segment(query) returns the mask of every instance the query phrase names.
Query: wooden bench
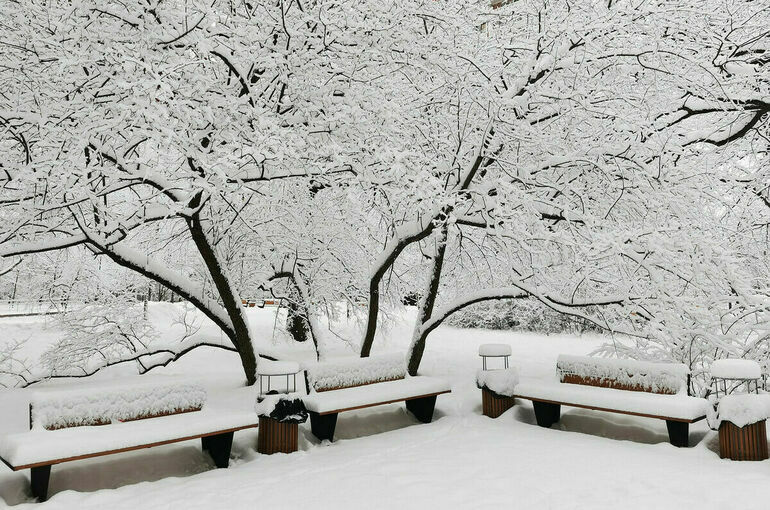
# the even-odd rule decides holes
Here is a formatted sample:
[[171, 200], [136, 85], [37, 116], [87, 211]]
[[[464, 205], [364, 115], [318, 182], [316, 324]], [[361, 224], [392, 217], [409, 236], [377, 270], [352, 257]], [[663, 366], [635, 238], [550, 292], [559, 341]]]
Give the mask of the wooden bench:
[[321, 363], [305, 368], [307, 395], [303, 400], [310, 416], [312, 433], [319, 439], [333, 441], [338, 413], [404, 401], [408, 410], [422, 423], [431, 423], [437, 395], [451, 392], [451, 387], [446, 381], [437, 378], [422, 376], [411, 377], [406, 375], [406, 368], [403, 355], [359, 358]]
[[190, 385], [175, 388], [169, 387], [152, 389], [141, 384], [122, 389], [114, 386], [100, 392], [99, 388], [90, 387], [72, 392], [62, 391], [34, 396], [30, 407], [30, 431], [10, 434], [0, 438], [0, 460], [14, 471], [31, 469], [31, 492], [40, 502], [47, 499], [51, 467], [56, 464], [136, 450], [200, 438], [203, 450], [209, 453], [218, 468], [228, 467], [234, 431], [257, 427], [257, 415], [251, 412], [223, 413], [219, 410], [202, 409], [200, 394], [182, 396], [181, 392], [189, 393]]
[[684, 392], [688, 372], [685, 365], [648, 363], [631, 360], [617, 360], [561, 355], [556, 363], [559, 381], [521, 380], [515, 387], [515, 398], [532, 400], [537, 424], [543, 427], [549, 427], [560, 420], [560, 409], [561, 405], [665, 420], [671, 445], [682, 447], [689, 446], [689, 424], [705, 419], [710, 405], [706, 399], [687, 396]]

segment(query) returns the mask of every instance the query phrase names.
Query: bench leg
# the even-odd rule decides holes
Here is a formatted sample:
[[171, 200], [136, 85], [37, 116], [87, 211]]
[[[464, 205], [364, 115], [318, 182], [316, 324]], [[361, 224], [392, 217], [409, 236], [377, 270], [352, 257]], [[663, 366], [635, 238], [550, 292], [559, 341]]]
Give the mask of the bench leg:
[[36, 467], [31, 468], [31, 491], [33, 496], [37, 498], [41, 502], [47, 501], [47, 497], [50, 475], [51, 469], [51, 465], [46, 466]]
[[539, 426], [548, 428], [559, 421], [560, 417], [560, 404], [556, 404], [536, 401], [532, 401], [537, 423]]
[[666, 423], [671, 444], [678, 447], [689, 447], [689, 423], [666, 420]]
[[218, 468], [226, 468], [229, 466], [229, 462], [234, 432], [230, 432], [226, 433], [204, 437], [202, 439], [202, 445], [203, 451], [208, 451], [209, 454]]
[[436, 401], [437, 395], [414, 399], [406, 400], [406, 407], [417, 419], [423, 423], [431, 423]]
[[310, 416], [312, 433], [320, 440], [326, 440], [333, 441], [334, 432], [336, 427], [338, 413], [322, 415], [312, 411], [308, 411]]

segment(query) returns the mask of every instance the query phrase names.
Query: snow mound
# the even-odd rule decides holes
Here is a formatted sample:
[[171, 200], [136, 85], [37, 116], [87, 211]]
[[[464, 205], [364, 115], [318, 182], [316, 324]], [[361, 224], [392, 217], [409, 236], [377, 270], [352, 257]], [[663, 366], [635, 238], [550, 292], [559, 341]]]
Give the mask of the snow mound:
[[298, 362], [292, 361], [274, 361], [265, 359], [259, 361], [257, 368], [257, 375], [272, 376], [278, 375], [295, 374], [300, 372], [300, 366]]
[[513, 396], [515, 388], [519, 381], [519, 376], [517, 368], [511, 367], [511, 368], [499, 370], [478, 370], [476, 379], [477, 387], [482, 388], [486, 388], [499, 395], [506, 396]]
[[718, 425], [724, 421], [728, 421], [739, 427], [759, 422], [770, 417], [770, 394], [733, 394], [723, 397], [719, 402], [717, 410]]
[[403, 379], [406, 375], [406, 365], [404, 356], [400, 354], [392, 354], [361, 358], [346, 358], [310, 364], [305, 366], [309, 385], [312, 390], [319, 391], [325, 391], [399, 379]]
[[495, 344], [483, 344], [479, 346], [479, 356], [489, 356], [493, 357], [502, 356], [510, 356], [512, 352], [511, 345], [505, 344], [493, 343]]
[[557, 371], [561, 382], [593, 385], [611, 388], [665, 394], [675, 394], [686, 390], [686, 379], [689, 369], [683, 364], [642, 362], [634, 360], [599, 358], [584, 356], [562, 355], [557, 358]]
[[721, 359], [713, 362], [710, 372], [712, 377], [732, 379], [757, 379], [761, 377], [761, 369], [759, 364], [755, 360], [739, 359]]
[[51, 430], [72, 427], [109, 424], [115, 421], [128, 421], [189, 411], [196, 411], [201, 409], [206, 400], [206, 392], [200, 385], [186, 382], [160, 383], [156, 380], [146, 382], [132, 383], [131, 386], [111, 384], [101, 386], [93, 385], [76, 389], [46, 390], [32, 394], [30, 406], [30, 417], [33, 428], [43, 428]]

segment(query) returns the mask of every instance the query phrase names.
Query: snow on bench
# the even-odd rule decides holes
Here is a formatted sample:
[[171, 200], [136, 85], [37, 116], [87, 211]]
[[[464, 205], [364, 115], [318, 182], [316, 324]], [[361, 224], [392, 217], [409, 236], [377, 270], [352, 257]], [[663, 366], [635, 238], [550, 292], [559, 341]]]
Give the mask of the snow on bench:
[[30, 428], [40, 427], [50, 430], [79, 426], [108, 424], [115, 421], [126, 421], [201, 410], [206, 398], [206, 392], [200, 385], [185, 382], [159, 383], [156, 379], [146, 382], [133, 383], [130, 388], [122, 384], [111, 383], [75, 389], [42, 390], [32, 394], [30, 405]]
[[560, 381], [565, 383], [582, 384], [626, 390], [666, 394], [676, 394], [685, 389], [686, 380], [689, 370], [684, 364], [662, 363], [654, 363], [631, 360], [625, 360], [565, 355], [559, 355], [557, 359], [557, 371]]
[[[515, 398], [532, 400], [538, 425], [548, 427], [559, 421], [561, 405], [660, 419], [666, 421], [671, 443], [676, 446], [688, 446], [689, 424], [706, 418], [710, 404], [706, 399], [687, 396], [684, 392], [687, 370], [683, 365], [646, 363], [629, 360], [597, 360], [588, 357], [560, 356], [557, 364], [560, 381], [522, 380], [515, 387]], [[679, 388], [679, 393], [672, 394], [673, 388]], [[677, 382], [673, 378], [675, 374], [681, 379]]]
[[68, 390], [51, 390], [35, 393], [30, 406], [30, 431], [6, 435], [0, 438], [0, 460], [13, 470], [31, 469], [32, 494], [41, 501], [46, 501], [51, 468], [54, 464], [107, 455], [200, 438], [204, 451], [208, 451], [217, 467], [228, 467], [234, 431], [257, 426], [257, 415], [250, 412], [224, 413], [220, 410], [203, 410], [206, 394], [200, 386], [188, 383], [160, 384], [155, 381], [148, 383], [143, 381], [130, 386], [113, 384]]
[[352, 410], [405, 401], [407, 409], [413, 413], [420, 421], [427, 423], [431, 422], [437, 395], [450, 392], [450, 385], [444, 380], [422, 376], [411, 377], [406, 374], [405, 359], [400, 355], [364, 358], [356, 358], [324, 362], [306, 367], [306, 379], [308, 394], [303, 400], [310, 415], [313, 434], [320, 439], [333, 440], [338, 413]]

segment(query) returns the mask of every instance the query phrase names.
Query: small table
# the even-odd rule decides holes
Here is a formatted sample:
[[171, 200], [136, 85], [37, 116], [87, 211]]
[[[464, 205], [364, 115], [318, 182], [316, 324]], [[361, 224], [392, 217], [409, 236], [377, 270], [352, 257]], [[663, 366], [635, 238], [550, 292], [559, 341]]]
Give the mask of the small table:
[[[719, 398], [720, 381], [722, 386], [722, 390], [725, 396], [730, 393], [741, 385], [745, 383], [747, 392], [751, 392], [751, 383], [754, 382], [754, 393], [758, 393], [759, 382], [762, 378], [761, 367], [756, 361], [743, 359], [722, 359], [713, 362], [711, 368], [711, 383], [715, 389], [715, 396]], [[728, 382], [731, 388], [728, 391]]]
[[[286, 384], [285, 393], [296, 392], [296, 376], [301, 370], [299, 363], [292, 361], [281, 361], [261, 360], [258, 365], [257, 370], [257, 375], [259, 379], [259, 396], [264, 395], [271, 391], [271, 379], [274, 377], [286, 377]], [[263, 391], [263, 378], [267, 378], [267, 392]], [[289, 388], [289, 379], [290, 375], [293, 379], [292, 389]]]
[[511, 346], [507, 344], [483, 344], [479, 346], [479, 355], [482, 359], [483, 370], [487, 370], [487, 358], [504, 358], [504, 368], [509, 368], [509, 358], [512, 352]]

